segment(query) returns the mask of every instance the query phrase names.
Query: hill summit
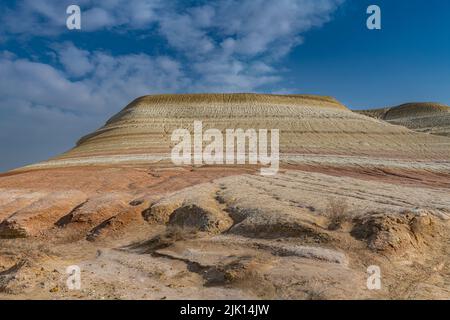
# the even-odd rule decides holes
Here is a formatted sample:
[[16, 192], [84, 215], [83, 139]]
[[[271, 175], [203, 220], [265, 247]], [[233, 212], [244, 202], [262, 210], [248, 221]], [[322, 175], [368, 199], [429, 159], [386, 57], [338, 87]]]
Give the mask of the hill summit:
[[393, 124], [401, 125], [416, 131], [446, 136], [450, 136], [450, 107], [439, 103], [407, 103], [398, 106], [378, 109], [366, 110], [358, 111], [362, 114], [386, 121]]

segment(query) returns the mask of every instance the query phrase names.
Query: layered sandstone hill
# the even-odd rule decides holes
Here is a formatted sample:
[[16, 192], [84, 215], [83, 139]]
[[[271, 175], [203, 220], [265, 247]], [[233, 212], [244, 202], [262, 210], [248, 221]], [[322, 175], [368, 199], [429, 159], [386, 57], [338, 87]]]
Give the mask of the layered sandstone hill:
[[[73, 149], [48, 161], [0, 175], [0, 299], [22, 298], [59, 299], [183, 299], [187, 297], [201, 299], [359, 299], [388, 298], [411, 299], [450, 299], [450, 138], [420, 133], [351, 111], [332, 98], [300, 95], [208, 94], [204, 95], [159, 95], [138, 98], [96, 131], [82, 138]], [[174, 166], [170, 160], [172, 130], [180, 128], [192, 129], [195, 120], [203, 121], [203, 129], [280, 129], [281, 164], [276, 175], [262, 176], [256, 166]], [[82, 271], [82, 290], [68, 290], [66, 266], [78, 265]], [[367, 290], [367, 268], [372, 264], [382, 269], [382, 290]]]
[[446, 136], [450, 136], [450, 107], [448, 106], [436, 103], [407, 103], [395, 107], [357, 111], [358, 113], [372, 117], [377, 119], [384, 120], [392, 124], [401, 125], [416, 131]]
[[450, 143], [448, 139], [414, 133], [408, 129], [396, 126], [352, 112], [333, 98], [308, 95], [217, 94], [183, 94], [179, 95], [159, 95], [139, 97], [114, 116], [100, 129], [80, 139], [73, 149], [49, 161], [32, 166], [31, 168], [53, 167], [73, 165], [96, 164], [138, 164], [169, 160], [170, 151], [174, 144], [170, 141], [173, 130], [180, 128], [192, 129], [195, 120], [203, 121], [203, 129], [216, 128], [225, 132], [226, 128], [280, 129], [280, 153], [284, 159], [296, 154], [325, 154], [351, 156], [412, 157], [419, 159], [446, 159], [450, 157]]

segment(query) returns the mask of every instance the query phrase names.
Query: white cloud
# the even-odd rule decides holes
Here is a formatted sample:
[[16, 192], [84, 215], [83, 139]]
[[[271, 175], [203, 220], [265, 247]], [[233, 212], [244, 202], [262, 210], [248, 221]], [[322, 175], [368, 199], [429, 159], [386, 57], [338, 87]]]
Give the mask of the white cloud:
[[49, 65], [30, 61], [25, 59], [6, 58], [0, 58], [0, 107], [4, 107], [3, 99], [16, 99], [25, 100], [35, 105], [41, 105], [69, 110], [77, 110], [82, 106], [90, 103], [91, 94], [89, 88], [79, 82], [70, 82], [64, 73], [54, 68]]
[[[171, 88], [180, 87], [188, 91], [204, 90], [239, 91], [254, 91], [263, 86], [272, 84], [281, 78], [272, 71], [276, 69], [276, 62], [287, 54], [295, 46], [302, 42], [304, 33], [314, 27], [320, 26], [329, 20], [332, 13], [344, 0], [225, 0], [210, 1], [199, 5], [188, 5], [184, 2], [156, 0], [106, 0], [101, 2], [90, 0], [81, 0], [77, 2], [82, 7], [82, 33], [104, 29], [123, 32], [129, 29], [136, 29], [149, 33], [157, 31], [175, 53], [179, 62], [178, 68], [190, 77], [191, 86], [183, 87], [184, 84], [166, 85]], [[42, 0], [26, 0], [17, 5], [14, 11], [5, 10], [4, 17], [6, 34], [55, 34], [66, 32], [65, 23], [65, 7], [72, 1]], [[105, 69], [101, 64], [93, 66], [94, 60], [91, 53], [71, 47], [65, 47], [60, 54], [60, 61], [70, 76], [81, 77], [92, 71], [99, 72]], [[149, 80], [141, 74], [137, 78], [144, 80]], [[137, 66], [144, 70], [149, 64]], [[123, 58], [118, 57], [116, 62], [120, 64]], [[150, 84], [142, 83], [139, 87]]]
[[[104, 0], [100, 2], [91, 0], [80, 0], [76, 2], [82, 8], [82, 30], [86, 32], [104, 29], [124, 30], [131, 29], [150, 30], [157, 25], [161, 34], [171, 46], [187, 54], [208, 54], [214, 49], [228, 48], [228, 53], [233, 42], [233, 53], [252, 56], [271, 51], [278, 51], [280, 45], [290, 47], [302, 41], [300, 35], [313, 27], [321, 25], [330, 19], [330, 15], [343, 0], [219, 0], [196, 6], [186, 6], [185, 2], [154, 0]], [[67, 32], [65, 27], [66, 7], [74, 1], [67, 0], [25, 0], [20, 2], [13, 8], [6, 7], [0, 15], [3, 22], [4, 33], [35, 35], [54, 35]]]
[[56, 1], [34, 0], [25, 0], [15, 3], [15, 7], [10, 7], [4, 6], [0, 13], [0, 19], [2, 22], [2, 28], [0, 34], [8, 34], [28, 36], [33, 35], [42, 35], [46, 36], [58, 34], [62, 32], [61, 26], [65, 26], [66, 17], [65, 12], [69, 1]]
[[[118, 56], [114, 57], [102, 52], [89, 53], [78, 49], [68, 42], [58, 48], [57, 56], [68, 71], [61, 71], [49, 65], [18, 58], [9, 52], [0, 53], [0, 147], [4, 149], [0, 161], [0, 170], [47, 158], [71, 147], [78, 138], [103, 124], [109, 116], [117, 112], [133, 99], [149, 93], [172, 92], [182, 90], [179, 86], [188, 85], [178, 63], [172, 59], [164, 56], [152, 57], [143, 54]], [[76, 80], [70, 80], [73, 73], [69, 57], [80, 57], [93, 72], [77, 74], [81, 77]]]
[[148, 28], [150, 24], [156, 22], [158, 17], [157, 10], [161, 8], [167, 7], [168, 1], [158, 0], [138, 0], [134, 1], [122, 0], [104, 0], [100, 1], [88, 0], [79, 0], [75, 1], [69, 0], [25, 0], [17, 2], [14, 6], [4, 5], [4, 9], [0, 12], [0, 16], [2, 23], [3, 33], [16, 34], [28, 36], [33, 35], [42, 35], [47, 36], [56, 35], [67, 32], [66, 25], [66, 9], [70, 4], [75, 4], [80, 6], [82, 13], [82, 29], [85, 31], [94, 31], [102, 29], [117, 28]]
[[274, 72], [277, 60], [285, 56], [295, 46], [303, 41], [302, 35], [311, 28], [320, 26], [329, 20], [332, 13], [343, 0], [220, 0], [196, 7], [180, 10], [175, 9], [162, 12], [158, 20], [160, 34], [167, 40], [168, 44], [187, 59], [186, 69], [193, 72], [192, 90], [231, 91], [254, 91], [264, 86], [272, 85], [282, 78]]
[[302, 39], [301, 34], [315, 27], [320, 26], [330, 19], [330, 14], [345, 0], [220, 0], [186, 10], [161, 11], [161, 15], [158, 19], [161, 33], [173, 47], [191, 56], [195, 54], [210, 54], [212, 50], [222, 50], [229, 54], [235, 54], [253, 57], [254, 56], [271, 52], [276, 53], [280, 51], [287, 53], [286, 49], [300, 43]]
[[[0, 58], [0, 107], [4, 107], [5, 99], [24, 100], [32, 106], [38, 105], [52, 108], [80, 113], [102, 113], [112, 109], [116, 110], [138, 96], [150, 93], [178, 91], [187, 84], [178, 62], [166, 56], [151, 57], [144, 54], [134, 54], [119, 56], [114, 56], [98, 51], [91, 53], [77, 48], [70, 43], [66, 43], [65, 45], [58, 47], [57, 56], [67, 72], [63, 72], [50, 65], [17, 58], [10, 54], [4, 53]], [[77, 80], [71, 80], [71, 76], [78, 76]]]
[[82, 19], [82, 27], [83, 31], [92, 31], [107, 27], [111, 27], [117, 24], [117, 20], [115, 18], [111, 13], [106, 10], [102, 8], [95, 7], [83, 12]]
[[[94, 66], [89, 59], [90, 51], [83, 50], [76, 48], [72, 43], [68, 43], [62, 46], [59, 46], [59, 59], [64, 68], [69, 75], [76, 77], [80, 77], [85, 75], [93, 70]], [[58, 48], [58, 46], [55, 47]]]

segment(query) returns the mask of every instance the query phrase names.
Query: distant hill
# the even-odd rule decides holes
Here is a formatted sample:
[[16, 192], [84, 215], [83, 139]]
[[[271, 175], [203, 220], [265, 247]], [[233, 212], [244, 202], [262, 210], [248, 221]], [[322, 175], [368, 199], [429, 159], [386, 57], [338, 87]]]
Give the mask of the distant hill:
[[355, 111], [358, 113], [378, 119], [387, 121], [392, 124], [401, 125], [416, 131], [446, 136], [450, 136], [450, 107], [442, 104], [434, 103], [407, 103], [397, 106], [377, 109], [363, 110]]

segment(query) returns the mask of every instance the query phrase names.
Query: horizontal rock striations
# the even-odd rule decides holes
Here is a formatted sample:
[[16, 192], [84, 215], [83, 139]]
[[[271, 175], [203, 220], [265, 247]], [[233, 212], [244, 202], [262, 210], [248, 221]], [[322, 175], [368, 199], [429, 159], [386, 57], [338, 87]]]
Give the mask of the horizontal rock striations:
[[216, 128], [224, 132], [228, 129], [279, 129], [281, 161], [295, 154], [325, 154], [349, 156], [413, 157], [417, 159], [448, 159], [450, 155], [450, 141], [445, 138], [419, 134], [402, 127], [395, 126], [353, 112], [332, 98], [306, 95], [219, 94], [182, 94], [180, 95], [164, 95], [144, 96], [133, 101], [120, 112], [107, 121], [104, 126], [80, 139], [73, 149], [44, 163], [31, 166], [31, 168], [77, 165], [116, 164], [143, 164], [169, 160], [171, 149], [175, 144], [171, 140], [172, 131], [179, 128], [188, 128], [192, 133], [194, 120], [203, 121], [203, 129]]
[[407, 103], [396, 107], [357, 111], [357, 112], [377, 119], [384, 120], [392, 124], [401, 125], [416, 131], [446, 136], [450, 136], [450, 107], [441, 104], [433, 103]]

